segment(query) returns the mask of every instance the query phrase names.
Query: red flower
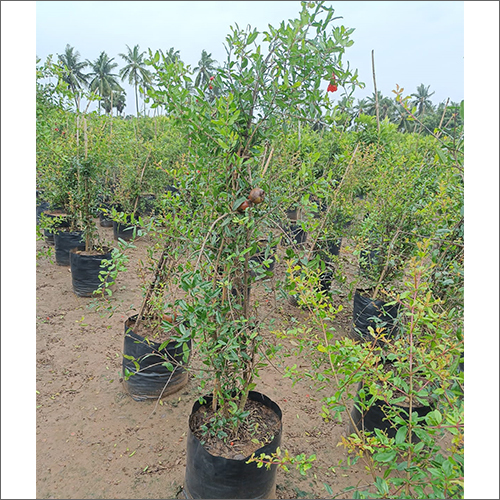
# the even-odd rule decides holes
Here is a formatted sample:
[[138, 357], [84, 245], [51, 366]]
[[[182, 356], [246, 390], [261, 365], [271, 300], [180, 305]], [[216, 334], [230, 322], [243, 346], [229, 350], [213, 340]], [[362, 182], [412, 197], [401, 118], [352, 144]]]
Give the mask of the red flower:
[[210, 79], [210, 81], [213, 81], [214, 80], [214, 76], [211, 76]]
[[213, 88], [211, 84], [209, 87], [210, 90]]
[[334, 92], [338, 90], [337, 85], [333, 84], [335, 83], [331, 83], [328, 85], [327, 92]]
[[55, 128], [55, 131], [59, 131], [59, 129], [57, 128]]

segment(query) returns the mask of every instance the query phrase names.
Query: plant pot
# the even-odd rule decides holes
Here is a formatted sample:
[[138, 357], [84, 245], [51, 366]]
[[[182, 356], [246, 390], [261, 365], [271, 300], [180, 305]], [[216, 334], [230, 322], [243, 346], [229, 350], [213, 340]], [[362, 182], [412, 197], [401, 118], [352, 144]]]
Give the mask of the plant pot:
[[172, 193], [172, 195], [176, 194], [177, 195], [179, 194], [179, 190], [175, 187], [170, 185], [168, 186], [166, 186], [164, 190], [165, 194]]
[[66, 218], [56, 224], [51, 228], [44, 230], [45, 241], [50, 245], [54, 245], [54, 235], [59, 229], [66, 228], [70, 228], [70, 223], [68, 219], [70, 217], [64, 212], [53, 209], [49, 212], [42, 212], [44, 216], [48, 218], [53, 219], [57, 217], [62, 217]]
[[[193, 416], [202, 405], [197, 401], [193, 406], [189, 421], [187, 441], [186, 466], [184, 489], [185, 499], [265, 499], [276, 498], [276, 477], [277, 465], [271, 465], [270, 470], [265, 467], [258, 468], [256, 463], [246, 463], [251, 455], [240, 459], [232, 459], [214, 455], [207, 451], [193, 432], [192, 426]], [[255, 456], [262, 454], [272, 455], [281, 444], [282, 428], [282, 413], [278, 405], [261, 393], [254, 391], [249, 391], [248, 400], [257, 401], [270, 409], [278, 416], [280, 423], [280, 429], [271, 442], [255, 451]], [[207, 406], [211, 404], [212, 396], [208, 395], [204, 397]]]
[[366, 249], [361, 250], [359, 258], [359, 265], [361, 274], [366, 277], [371, 278], [375, 278], [379, 274], [379, 270], [381, 270], [381, 260], [382, 258], [380, 250], [376, 248]]
[[128, 241], [132, 239], [134, 235], [134, 231], [137, 226], [132, 226], [132, 215], [127, 215], [125, 224], [113, 221], [113, 234], [115, 240], [122, 239]]
[[[106, 214], [99, 209], [99, 219], [101, 227], [113, 227], [113, 220], [110, 215]], [[114, 208], [118, 212], [122, 211], [122, 205], [105, 202], [101, 202], [99, 207], [110, 211]]]
[[285, 226], [285, 241], [287, 245], [303, 245], [307, 240], [307, 234], [302, 228], [300, 224], [295, 223], [291, 223]]
[[250, 302], [251, 288], [251, 284], [247, 285], [246, 290], [246, 298], [245, 295], [245, 287], [243, 283], [239, 283], [234, 285], [233, 285], [230, 291], [232, 296], [235, 301], [241, 305], [245, 304], [245, 299], [248, 300], [248, 304]]
[[349, 335], [352, 339], [364, 342], [373, 342], [374, 339], [370, 333], [369, 326], [376, 332], [377, 327], [384, 328], [384, 333], [387, 338], [394, 337], [398, 331], [397, 320], [399, 309], [399, 304], [387, 306], [387, 303], [378, 299], [373, 300], [372, 298], [362, 295], [363, 290], [357, 289], [354, 296], [353, 317], [353, 323]]
[[[123, 369], [124, 387], [135, 401], [142, 401], [148, 399], [155, 399], [173, 394], [185, 386], [188, 382], [188, 373], [185, 368], [187, 364], [183, 359], [184, 350], [183, 345], [177, 346], [178, 342], [174, 340], [170, 341], [161, 349], [162, 343], [152, 341], [134, 332], [133, 327], [137, 318], [137, 314], [128, 318], [125, 322], [125, 332], [122, 369]], [[173, 363], [173, 370], [163, 365], [167, 362]], [[126, 380], [126, 370], [133, 374]], [[138, 368], [133, 360], [125, 358], [130, 355], [138, 364]], [[186, 344], [189, 350], [191, 349], [191, 339]]]
[[43, 201], [36, 205], [36, 224], [38, 225], [40, 221], [41, 214], [45, 212], [50, 209], [50, 204], [47, 202]]
[[342, 242], [342, 238], [320, 240], [317, 242], [315, 252], [326, 265], [326, 269], [320, 277], [321, 290], [326, 292], [330, 291], [333, 279], [334, 273], [333, 265], [334, 257], [338, 256], [340, 252]]
[[332, 262], [332, 256], [338, 256], [340, 252], [342, 242], [342, 238], [337, 238], [333, 239], [318, 240], [315, 251], [326, 264]]
[[99, 222], [101, 227], [113, 227], [113, 220], [107, 217], [104, 213], [100, 211], [99, 214]]
[[153, 194], [140, 195], [139, 208], [141, 215], [149, 216], [153, 214], [156, 204], [156, 196]]
[[[249, 260], [249, 263], [252, 262], [250, 271], [250, 275], [255, 278], [260, 278], [264, 279], [268, 278], [272, 276], [276, 260], [275, 255], [276, 247], [274, 246], [270, 247], [267, 253], [267, 258], [266, 255], [266, 248], [269, 240], [259, 240], [258, 244], [261, 249], [261, 251], [252, 256]], [[265, 260], [270, 260], [267, 266], [263, 264]]]
[[285, 211], [287, 218], [291, 221], [295, 222], [298, 220], [300, 209], [298, 208], [291, 208]]
[[313, 199], [314, 203], [316, 203], [316, 210], [314, 210], [313, 214], [313, 218], [317, 219], [321, 217], [326, 211], [328, 207], [327, 203], [323, 200], [317, 199]]
[[[384, 431], [390, 438], [394, 438], [399, 427], [388, 420], [386, 416], [389, 405], [394, 410], [400, 410], [399, 415], [406, 423], [409, 419], [409, 407], [402, 404], [396, 404], [390, 405], [383, 400], [375, 400], [371, 406], [362, 414], [355, 404], [351, 412], [351, 416], [357, 429], [373, 432], [377, 429]], [[424, 417], [434, 408], [431, 406], [417, 406], [412, 408], [412, 412], [416, 412], [419, 417]], [[412, 432], [412, 442], [417, 443], [420, 439]], [[349, 433], [356, 432], [351, 422], [349, 428]], [[357, 393], [363, 388], [363, 382], [359, 382]]]
[[94, 291], [98, 289], [101, 284], [99, 277], [101, 271], [101, 267], [102, 260], [111, 260], [111, 251], [107, 248], [105, 252], [97, 254], [86, 254], [76, 249], [72, 249], [69, 253], [69, 258], [71, 271], [73, 290], [76, 295], [80, 297], [88, 297], [92, 296]]
[[71, 249], [85, 250], [85, 241], [83, 237], [83, 231], [57, 231], [54, 236], [56, 263], [62, 266], [70, 266], [70, 260], [69, 253]]

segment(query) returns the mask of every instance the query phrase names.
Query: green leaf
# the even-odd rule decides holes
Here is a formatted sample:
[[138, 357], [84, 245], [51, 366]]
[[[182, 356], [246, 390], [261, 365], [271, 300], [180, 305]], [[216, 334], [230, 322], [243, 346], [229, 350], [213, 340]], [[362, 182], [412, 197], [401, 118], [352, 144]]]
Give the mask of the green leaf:
[[397, 453], [395, 450], [390, 450], [392, 451], [381, 452], [374, 454], [374, 459], [379, 462], [384, 462], [384, 463], [393, 461], [396, 457]]
[[385, 495], [387, 495], [389, 492], [389, 488], [387, 482], [383, 479], [377, 476], [375, 482], [377, 488], [379, 492]]
[[248, 45], [254, 42], [257, 37], [259, 33], [258, 31], [254, 31], [248, 38], [247, 41], [247, 45]]
[[218, 143], [223, 149], [228, 150], [229, 148], [229, 147], [225, 142], [218, 138], [216, 139]]
[[439, 410], [435, 410], [427, 414], [425, 418], [427, 423], [427, 424], [432, 426], [439, 425], [442, 421], [442, 416]]
[[333, 491], [331, 487], [327, 484], [325, 483], [322, 484], [324, 485], [325, 489], [329, 495], [333, 495]]
[[407, 426], [403, 426], [399, 428], [396, 434], [395, 439], [396, 444], [400, 444], [404, 442], [406, 438], [407, 432]]

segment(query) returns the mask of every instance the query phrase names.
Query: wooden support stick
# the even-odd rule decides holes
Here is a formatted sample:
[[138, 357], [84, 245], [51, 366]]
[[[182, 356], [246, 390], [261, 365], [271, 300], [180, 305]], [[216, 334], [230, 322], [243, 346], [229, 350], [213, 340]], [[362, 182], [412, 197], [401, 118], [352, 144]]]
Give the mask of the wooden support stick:
[[377, 127], [377, 131], [380, 132], [379, 108], [378, 95], [376, 83], [375, 71], [374, 58], [374, 50], [372, 50], [372, 67], [374, 86], [375, 97], [376, 113]]

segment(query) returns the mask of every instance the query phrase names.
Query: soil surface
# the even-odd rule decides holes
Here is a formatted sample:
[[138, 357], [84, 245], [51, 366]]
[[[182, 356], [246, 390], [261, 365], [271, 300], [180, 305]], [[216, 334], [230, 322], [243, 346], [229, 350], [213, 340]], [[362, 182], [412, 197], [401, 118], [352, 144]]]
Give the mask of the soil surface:
[[209, 431], [214, 413], [211, 405], [204, 405], [191, 415], [189, 424], [192, 432], [200, 441], [205, 449], [215, 456], [220, 456], [224, 458], [240, 460], [245, 459], [262, 447], [272, 442], [274, 436], [280, 432], [281, 424], [278, 415], [270, 408], [256, 401], [248, 400], [243, 411], [249, 412], [249, 417], [240, 424], [235, 435], [230, 435], [224, 440], [218, 439], [215, 433], [204, 432], [202, 426], [207, 426]]
[[[36, 295], [37, 299], [37, 444], [36, 448], [37, 498], [114, 498], [145, 499], [184, 498], [182, 491], [184, 478], [188, 421], [194, 402], [203, 394], [196, 379], [191, 374], [186, 386], [161, 400], [133, 401], [122, 384], [122, 354], [124, 338], [124, 321], [138, 312], [141, 304], [142, 260], [146, 260], [148, 247], [151, 243], [147, 236], [136, 239], [134, 248], [126, 251], [130, 258], [127, 271], [120, 274], [114, 289], [112, 302], [116, 308], [113, 315], [88, 307], [94, 299], [78, 297], [73, 291], [69, 267], [57, 265], [41, 253], [37, 261]], [[334, 385], [318, 390], [307, 380], [293, 384], [285, 374], [286, 367], [296, 364], [300, 371], [311, 367], [311, 359], [305, 352], [281, 358], [275, 357], [260, 373], [255, 390], [270, 397], [282, 410], [283, 433], [281, 447], [293, 456], [301, 453], [317, 456], [312, 468], [305, 477], [293, 468], [288, 472], [277, 469], [277, 498], [331, 498], [324, 486], [329, 485], [335, 498], [352, 498], [342, 490], [349, 486], [363, 486], [371, 482], [362, 462], [348, 466], [348, 452], [339, 444], [348, 431], [347, 417], [342, 423], [322, 419], [322, 398], [335, 392]], [[293, 327], [311, 327], [309, 313], [292, 305], [273, 292], [273, 280], [259, 283], [252, 287], [252, 302], [259, 301], [259, 313], [275, 319], [274, 331], [264, 332], [270, 342], [283, 344], [285, 350], [298, 345], [293, 339], [280, 339], [275, 332]], [[351, 325], [352, 307], [347, 295], [347, 285], [334, 282], [335, 301], [345, 307], [335, 320], [336, 336], [345, 337]], [[350, 283], [358, 268], [344, 243], [339, 256], [347, 263], [346, 283]], [[112, 228], [98, 227], [106, 241], [114, 247]], [[278, 259], [275, 266], [275, 277], [285, 272], [285, 264]], [[46, 251], [50, 246], [44, 241], [37, 241], [37, 251]], [[195, 368], [199, 362], [194, 348], [191, 362]]]

